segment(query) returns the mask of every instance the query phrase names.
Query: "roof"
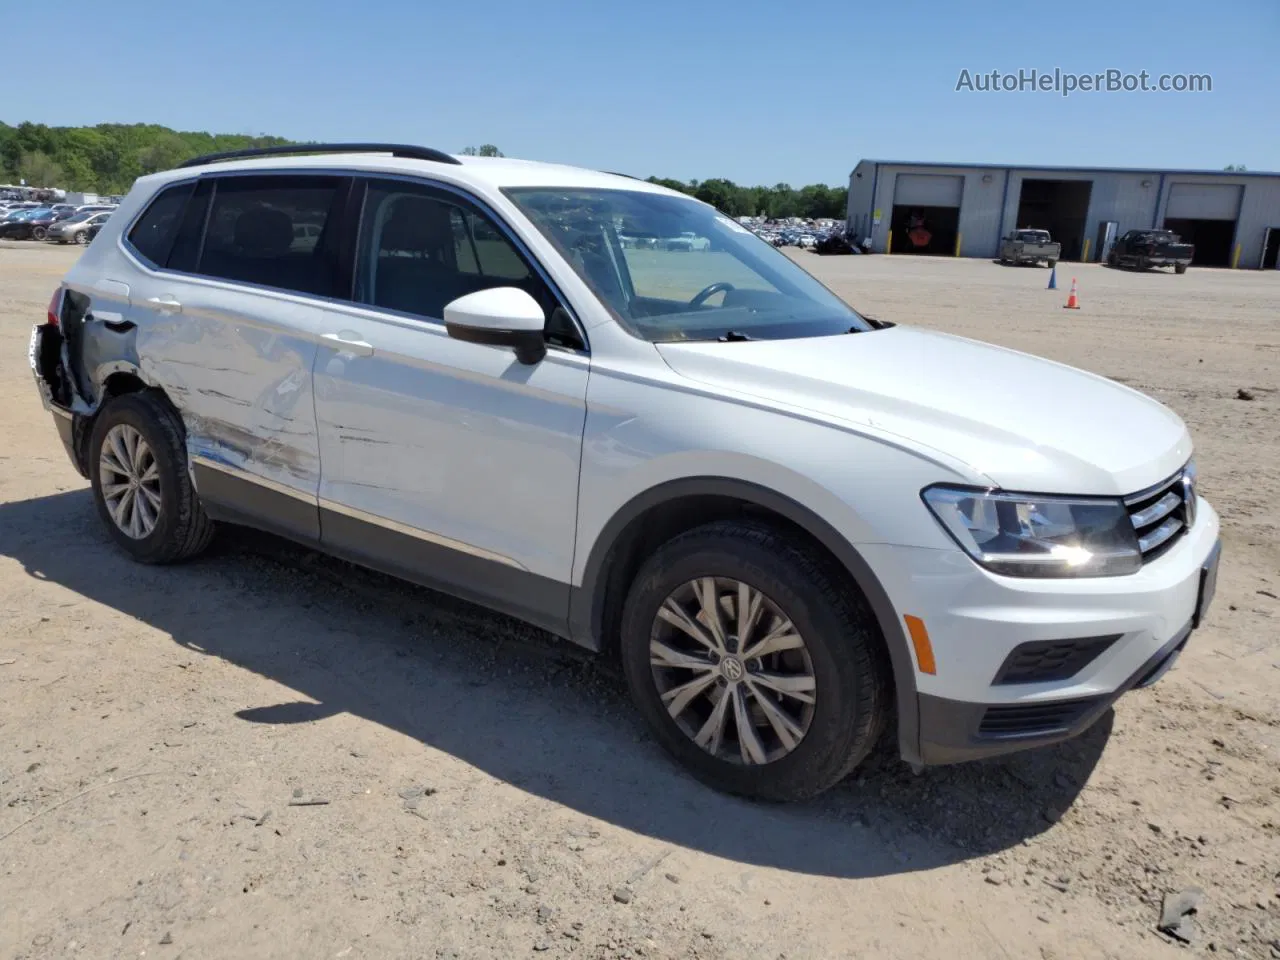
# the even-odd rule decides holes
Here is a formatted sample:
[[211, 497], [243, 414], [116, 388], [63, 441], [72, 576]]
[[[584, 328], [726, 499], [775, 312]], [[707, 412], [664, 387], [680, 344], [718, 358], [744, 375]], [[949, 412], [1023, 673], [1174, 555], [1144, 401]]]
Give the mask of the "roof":
[[1208, 176], [1231, 177], [1280, 177], [1280, 171], [1235, 171], [1134, 167], [1104, 167], [1024, 164], [999, 164], [985, 163], [912, 161], [865, 158], [857, 165], [870, 164], [893, 166], [930, 168], [1026, 171], [1043, 171], [1099, 173]]
[[564, 165], [506, 158], [457, 156], [458, 163], [445, 163], [373, 153], [344, 153], [319, 155], [275, 156], [223, 161], [165, 172], [157, 176], [166, 179], [180, 179], [199, 173], [289, 169], [298, 170], [352, 169], [371, 172], [420, 174], [455, 183], [475, 183], [493, 188], [532, 186], [549, 187], [641, 190], [646, 192], [673, 193], [665, 188], [631, 177]]

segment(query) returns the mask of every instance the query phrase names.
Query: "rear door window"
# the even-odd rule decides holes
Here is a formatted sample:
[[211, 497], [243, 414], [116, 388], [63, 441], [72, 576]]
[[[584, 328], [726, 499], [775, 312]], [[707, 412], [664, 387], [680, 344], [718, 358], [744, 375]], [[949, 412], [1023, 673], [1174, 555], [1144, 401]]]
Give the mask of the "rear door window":
[[217, 177], [195, 272], [206, 276], [315, 295], [334, 296], [339, 280], [338, 238], [334, 235], [341, 220], [340, 207], [345, 198], [349, 179], [335, 176], [271, 176]]
[[131, 246], [152, 266], [159, 267], [165, 265], [181, 222], [187, 201], [194, 187], [194, 183], [185, 183], [169, 187], [156, 196], [129, 232], [128, 239]]

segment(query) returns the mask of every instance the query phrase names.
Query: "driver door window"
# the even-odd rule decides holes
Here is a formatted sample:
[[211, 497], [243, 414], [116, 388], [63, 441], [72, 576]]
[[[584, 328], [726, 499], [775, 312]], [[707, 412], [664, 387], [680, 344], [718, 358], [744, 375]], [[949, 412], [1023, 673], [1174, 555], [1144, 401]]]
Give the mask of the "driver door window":
[[369, 185], [362, 221], [356, 277], [357, 301], [441, 323], [445, 305], [464, 295], [496, 287], [517, 287], [529, 293], [543, 308], [545, 316], [552, 318], [547, 331], [548, 341], [557, 345], [581, 346], [575, 327], [555, 296], [502, 231], [483, 214], [448, 193], [409, 183], [381, 181]]

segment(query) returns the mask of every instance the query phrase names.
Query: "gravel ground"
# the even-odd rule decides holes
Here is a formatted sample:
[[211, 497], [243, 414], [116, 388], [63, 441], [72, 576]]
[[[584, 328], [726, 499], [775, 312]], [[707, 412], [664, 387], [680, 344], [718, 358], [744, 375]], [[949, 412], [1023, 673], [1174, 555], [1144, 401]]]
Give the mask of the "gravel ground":
[[[1064, 312], [1065, 290], [1045, 292], [1046, 271], [971, 261], [795, 255], [855, 306], [884, 319], [929, 326], [1052, 357], [1134, 385], [1176, 408], [1195, 433], [1204, 491], [1223, 515], [1225, 555], [1215, 609], [1176, 668], [1156, 687], [1127, 696], [1083, 738], [1055, 749], [913, 775], [886, 753], [819, 801], [784, 807], [755, 805], [711, 793], [683, 775], [645, 734], [612, 671], [529, 627], [256, 534], [225, 532], [208, 558], [166, 570], [134, 566], [111, 547], [28, 379], [25, 338], [76, 250], [0, 242], [0, 835], [0, 957], [767, 957], [1172, 957], [1185, 954], [1280, 958], [1280, 325], [1280, 274], [1195, 270], [1182, 277], [1063, 264], [1060, 282], [1080, 277], [1083, 310]], [[1205, 894], [1183, 945], [1155, 930], [1164, 897], [1194, 886]]]

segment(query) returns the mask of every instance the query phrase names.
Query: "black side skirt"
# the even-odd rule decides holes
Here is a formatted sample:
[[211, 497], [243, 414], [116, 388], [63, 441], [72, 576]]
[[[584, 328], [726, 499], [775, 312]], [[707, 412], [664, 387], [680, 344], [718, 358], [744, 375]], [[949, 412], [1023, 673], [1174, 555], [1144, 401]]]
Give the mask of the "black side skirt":
[[242, 478], [196, 463], [192, 470], [199, 495], [211, 519], [251, 527], [279, 535], [349, 561], [515, 617], [566, 639], [571, 635], [568, 627], [570, 586], [497, 561], [479, 557], [315, 505]]

